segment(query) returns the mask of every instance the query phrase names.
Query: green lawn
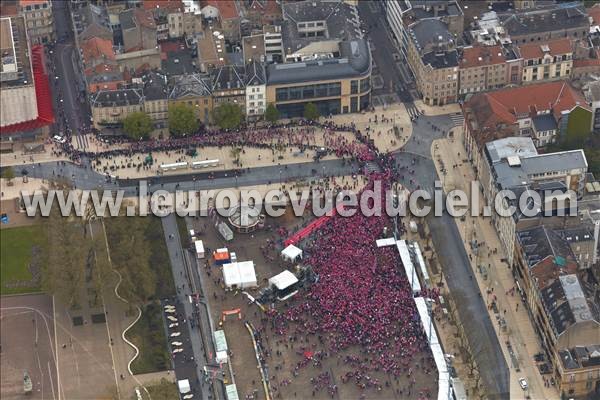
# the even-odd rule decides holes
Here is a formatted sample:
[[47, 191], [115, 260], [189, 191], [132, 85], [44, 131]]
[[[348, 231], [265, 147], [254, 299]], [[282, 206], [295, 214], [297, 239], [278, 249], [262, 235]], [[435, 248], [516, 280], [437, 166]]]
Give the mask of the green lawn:
[[[42, 265], [45, 260], [43, 252], [46, 243], [46, 239], [42, 225], [28, 226], [4, 229], [0, 230], [0, 294], [4, 295], [34, 292], [40, 291], [39, 273], [41, 273]], [[35, 280], [30, 269], [30, 264], [37, 275]]]
[[178, 389], [176, 383], [167, 381], [166, 379], [162, 378], [160, 382], [156, 384], [152, 385], [146, 387], [151, 396], [152, 400], [166, 400], [179, 399], [179, 394]]
[[135, 374], [149, 373], [171, 369], [171, 364], [165, 334], [160, 303], [153, 302], [142, 308], [142, 316], [138, 322], [127, 332], [127, 338], [133, 342], [139, 349], [140, 353], [136, 359], [132, 364], [132, 372]]

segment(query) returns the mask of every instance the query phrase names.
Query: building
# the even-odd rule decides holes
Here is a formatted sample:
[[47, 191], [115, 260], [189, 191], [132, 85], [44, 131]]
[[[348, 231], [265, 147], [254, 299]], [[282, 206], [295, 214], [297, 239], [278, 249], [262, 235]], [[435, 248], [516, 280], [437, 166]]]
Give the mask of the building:
[[532, 228], [520, 230], [517, 236], [517, 255], [516, 272], [521, 293], [525, 301], [548, 364], [546, 368], [553, 376], [563, 397], [576, 397], [600, 394], [600, 320], [598, 295], [591, 284], [578, 277], [577, 273], [578, 267], [568, 244], [555, 232], [543, 225]]
[[178, 104], [184, 104], [194, 108], [198, 121], [208, 125], [212, 118], [213, 102], [211, 90], [211, 80], [200, 74], [186, 74], [175, 78], [170, 84], [171, 88], [168, 100], [169, 105]]
[[46, 70], [44, 49], [42, 45], [33, 45], [30, 49], [24, 18], [17, 16], [0, 17], [0, 105], [0, 139], [2, 143], [2, 150], [13, 150], [13, 143], [18, 140], [30, 140], [42, 134], [49, 133], [49, 127], [54, 121], [52, 99]]
[[195, 36], [197, 43], [197, 55], [199, 68], [202, 73], [207, 73], [210, 69], [226, 64], [225, 55], [225, 37], [219, 31], [215, 31], [208, 25], [204, 27], [203, 31], [198, 32]]
[[593, 115], [593, 121], [592, 130], [594, 134], [600, 134], [600, 80], [588, 83], [585, 89], [585, 96], [587, 101], [591, 108]]
[[152, 12], [138, 8], [133, 9], [129, 9], [120, 13], [119, 17], [123, 39], [123, 50], [125, 53], [135, 51], [156, 49], [157, 43], [157, 27]]
[[272, 64], [267, 66], [267, 104], [271, 103], [275, 104], [281, 115], [285, 118], [302, 117], [306, 104], [311, 103], [316, 105], [321, 115], [326, 116], [334, 114], [359, 112], [368, 108], [371, 101], [371, 62], [369, 46], [366, 40], [355, 40], [348, 42], [341, 42], [339, 46], [340, 58], [316, 60], [285, 64]]
[[266, 25], [262, 27], [262, 30], [264, 38], [265, 56], [266, 61], [270, 63], [275, 62], [282, 62], [284, 58], [283, 41], [282, 39], [281, 26], [277, 25]]
[[571, 40], [566, 38], [552, 40], [544, 43], [531, 43], [520, 45], [519, 49], [523, 62], [523, 84], [535, 82], [569, 78], [573, 67], [573, 53]]
[[521, 61], [517, 53], [512, 47], [499, 45], [489, 46], [476, 45], [463, 48], [459, 68], [459, 94], [461, 95], [502, 88], [510, 84], [519, 84], [521, 76]]
[[91, 94], [90, 99], [94, 128], [100, 131], [108, 129], [115, 130], [119, 130], [123, 125], [122, 120], [132, 113], [144, 111], [143, 96], [142, 91], [138, 89], [119, 89], [117, 90], [101, 90], [95, 93]]
[[407, 58], [408, 64], [415, 78], [417, 87], [425, 104], [437, 106], [457, 102], [459, 75], [458, 73], [459, 67], [458, 53], [455, 47], [454, 35], [448, 30], [448, 26], [439, 19], [424, 19], [411, 24], [406, 31], [409, 37], [407, 52]]
[[508, 36], [514, 44], [536, 43], [545, 43], [553, 39], [564, 38], [574, 39], [587, 37], [589, 33], [590, 23], [586, 10], [579, 2], [573, 2], [566, 6], [562, 5], [555, 5], [539, 9], [525, 10], [514, 12], [509, 12], [499, 15], [500, 23], [504, 30], [506, 36]]
[[234, 65], [225, 65], [212, 70], [210, 73], [212, 84], [212, 91], [214, 106], [215, 107], [227, 102], [227, 103], [236, 104], [245, 112], [246, 99], [245, 80], [245, 73], [244, 68]]
[[163, 74], [155, 72], [150, 72], [143, 76], [142, 80], [143, 84], [143, 109], [150, 117], [154, 121], [155, 129], [160, 132], [166, 134], [168, 125], [168, 110], [169, 90], [167, 84], [167, 77]]
[[216, 22], [227, 40], [234, 41], [239, 41], [241, 37], [241, 18], [235, 1], [231, 0], [204, 0], [200, 3], [204, 6], [201, 11], [204, 18], [210, 21]]
[[32, 44], [44, 44], [52, 42], [55, 40], [54, 28], [54, 21], [53, 17], [52, 4], [50, 0], [19, 0], [19, 9], [20, 13], [25, 19], [27, 30], [27, 34]]
[[100, 38], [113, 41], [113, 25], [111, 22], [110, 17], [105, 7], [95, 6], [91, 4], [88, 4], [84, 7], [78, 8], [73, 11], [72, 17], [75, 28], [78, 44], [85, 40], [96, 38]]
[[265, 48], [264, 35], [262, 34], [256, 35], [246, 36], [242, 38], [242, 47], [243, 57], [244, 63], [248, 63], [252, 61], [262, 62], [266, 59], [265, 54], [266, 53]]
[[245, 17], [249, 20], [253, 28], [259, 29], [266, 25], [271, 25], [280, 23], [282, 16], [282, 12], [281, 7], [276, 0], [243, 0], [247, 5], [245, 9], [246, 13]]
[[306, 104], [311, 103], [316, 105], [321, 115], [358, 112], [369, 107], [371, 99], [371, 57], [369, 44], [362, 36], [357, 10], [355, 6], [341, 2], [303, 1], [283, 4], [283, 13], [284, 23], [281, 30], [285, 60], [285, 64], [271, 64], [267, 66], [267, 104], [271, 103], [275, 105], [283, 117], [302, 117]]
[[[562, 81], [555, 81], [493, 91], [474, 95], [463, 104], [464, 128], [464, 144], [467, 155], [474, 166], [476, 173], [481, 170], [481, 156], [485, 143], [506, 137], [519, 136], [531, 137], [537, 147], [543, 147], [556, 141], [558, 137], [565, 137], [571, 134], [576, 134], [581, 126], [591, 126], [592, 115], [589, 107], [584, 97], [569, 84]], [[544, 114], [553, 118], [553, 123]]]
[[264, 113], [266, 109], [266, 73], [264, 65], [265, 64], [254, 61], [252, 61], [246, 65], [246, 95], [245, 104], [246, 108], [245, 112], [248, 119], [251, 120], [259, 119]]
[[[515, 234], [520, 224], [525, 220], [554, 213], [558, 204], [554, 200], [565, 200], [569, 198], [567, 190], [573, 191], [579, 198], [583, 193], [588, 164], [583, 150], [576, 150], [542, 154], [538, 154], [530, 138], [515, 137], [496, 140], [485, 144], [484, 160], [479, 173], [481, 189], [488, 204], [496, 204], [498, 194], [503, 191], [509, 191], [516, 195], [515, 199], [502, 198], [502, 203], [505, 208], [520, 203], [520, 196], [524, 194], [524, 200], [533, 201], [536, 191], [541, 204], [530, 204], [534, 212], [526, 213], [519, 209], [508, 217], [493, 213], [492, 219], [508, 261], [512, 266], [515, 250]], [[552, 191], [551, 196], [547, 191]]]
[[[149, 0], [143, 2], [143, 7], [144, 9], [153, 13], [154, 18], [157, 29], [157, 41], [167, 40], [170, 36], [170, 31], [183, 28], [183, 21], [180, 21], [182, 25], [175, 25], [173, 20], [173, 25], [171, 25], [172, 21], [169, 21], [169, 14], [177, 14], [184, 10], [184, 3], [180, 0]], [[175, 37], [180, 37], [180, 35]]]
[[464, 22], [464, 14], [461, 8], [457, 2], [453, 0], [418, 1], [412, 0], [390, 0], [386, 2], [386, 19], [391, 29], [394, 38], [404, 60], [408, 60], [408, 48], [410, 39], [407, 31], [407, 27], [416, 22], [423, 19], [436, 19], [443, 23], [448, 27], [448, 31], [458, 36], [462, 35]]

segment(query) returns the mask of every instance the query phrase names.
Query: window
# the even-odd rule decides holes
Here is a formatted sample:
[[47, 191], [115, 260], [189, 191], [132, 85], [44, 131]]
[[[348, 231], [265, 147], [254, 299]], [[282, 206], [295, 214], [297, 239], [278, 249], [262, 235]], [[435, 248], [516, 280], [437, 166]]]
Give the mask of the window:
[[358, 81], [356, 80], [352, 80], [351, 83], [351, 94], [358, 94]]

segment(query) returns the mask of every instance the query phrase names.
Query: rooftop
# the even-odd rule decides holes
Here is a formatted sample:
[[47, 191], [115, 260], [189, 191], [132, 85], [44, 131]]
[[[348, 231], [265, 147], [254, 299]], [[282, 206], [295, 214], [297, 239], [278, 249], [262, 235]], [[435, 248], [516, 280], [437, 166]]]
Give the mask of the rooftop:
[[309, 82], [365, 76], [371, 71], [371, 57], [369, 43], [363, 39], [358, 39], [350, 41], [341, 42], [339, 46], [341, 56], [337, 58], [282, 64], [271, 64], [267, 66], [267, 81], [271, 84], [279, 84]]
[[115, 60], [115, 53], [113, 48], [113, 44], [112, 40], [104, 39], [100, 37], [95, 37], [90, 39], [80, 42], [80, 47], [82, 54], [84, 63], [88, 63], [94, 60], [102, 60], [106, 63], [106, 60]]
[[34, 84], [31, 66], [29, 41], [27, 39], [24, 17], [13, 16], [0, 18], [0, 55], [1, 59], [0, 72], [0, 87], [3, 89], [7, 87], [28, 86]]
[[257, 61], [252, 61], [246, 65], [246, 85], [251, 86], [262, 85], [266, 84], [266, 73], [265, 68], [263, 63], [255, 62]]
[[422, 60], [425, 65], [431, 65], [432, 68], [436, 69], [449, 68], [453, 68], [458, 66], [458, 52], [455, 50], [441, 52], [433, 51], [427, 53], [422, 56]]
[[150, 72], [142, 78], [144, 84], [143, 91], [143, 95], [146, 101], [161, 100], [169, 98], [169, 93], [167, 83], [167, 79], [166, 75], [155, 72]]
[[546, 53], [553, 56], [567, 54], [573, 52], [571, 40], [567, 38], [560, 38], [562, 39], [553, 40], [543, 43], [529, 43], [520, 45], [519, 50], [523, 59], [533, 59], [542, 58]]
[[219, 10], [219, 14], [222, 19], [232, 19], [239, 18], [239, 13], [236, 6], [235, 1], [231, 0], [204, 0], [201, 2], [203, 7], [209, 5], [214, 7]]
[[503, 47], [499, 45], [494, 46], [472, 46], [463, 48], [462, 55], [460, 62], [460, 68], [469, 68], [489, 65], [502, 64], [506, 62], [506, 58], [504, 54]]
[[132, 105], [140, 104], [142, 100], [142, 94], [140, 90], [136, 89], [118, 89], [120, 90], [103, 91], [105, 90], [99, 91], [91, 96], [91, 101], [92, 107], [110, 107]]
[[531, 138], [529, 137], [509, 137], [507, 138], [500, 139], [489, 142], [485, 145], [489, 159], [492, 164], [499, 162], [506, 158], [515, 156], [524, 157], [534, 156], [538, 154], [537, 150]]
[[[542, 261], [549, 257], [553, 258], [553, 261], [556, 267], [566, 267], [566, 260], [574, 260], [573, 254], [568, 242], [561, 237], [557, 232], [543, 225], [519, 230], [516, 233], [516, 238], [520, 245], [523, 256], [530, 268], [532, 268]], [[565, 260], [561, 264], [560, 260]]]
[[548, 131], [557, 130], [558, 126], [555, 119], [552, 114], [544, 114], [538, 115], [533, 117], [532, 120], [535, 130], [539, 132], [544, 131]]
[[445, 17], [450, 16], [458, 16], [463, 15], [463, 12], [456, 1], [452, 0], [433, 1], [431, 0], [411, 0], [411, 9], [416, 18], [420, 19]]
[[418, 51], [422, 53], [439, 45], [445, 46], [446, 44], [454, 42], [454, 35], [449, 32], [447, 24], [437, 19], [425, 19], [416, 22], [410, 25], [408, 32], [414, 43]]
[[567, 3], [567, 5], [558, 5], [554, 7], [515, 13], [511, 12], [505, 13], [500, 15], [500, 19], [508, 35], [513, 36], [527, 35], [581, 27], [589, 28], [589, 22], [587, 13], [584, 7], [578, 3]]
[[600, 344], [593, 344], [595, 345], [583, 346], [578, 346], [568, 349], [563, 349], [559, 351], [562, 362], [565, 369], [578, 369], [584, 367], [600, 366]]
[[176, 100], [197, 97], [205, 97], [211, 95], [211, 85], [210, 80], [206, 75], [194, 74], [188, 74], [177, 77], [174, 81], [171, 82], [172, 88], [168, 99]]
[[197, 72], [198, 70], [195, 60], [190, 49], [186, 47], [183, 41], [165, 41], [160, 43], [161, 55], [161, 69], [166, 72], [169, 77]]
[[245, 88], [244, 69], [234, 65], [226, 65], [215, 69], [216, 70], [211, 71], [212, 87], [213, 92], [218, 90], [239, 89]]
[[[305, 47], [314, 42], [337, 40], [350, 40], [363, 37], [360, 28], [360, 23], [357, 8], [341, 1], [335, 2], [316, 0], [308, 0], [297, 2], [284, 2], [283, 7], [283, 13], [284, 23], [282, 29], [283, 44], [287, 54], [291, 54]], [[306, 24], [306, 27], [300, 27], [300, 24]]]

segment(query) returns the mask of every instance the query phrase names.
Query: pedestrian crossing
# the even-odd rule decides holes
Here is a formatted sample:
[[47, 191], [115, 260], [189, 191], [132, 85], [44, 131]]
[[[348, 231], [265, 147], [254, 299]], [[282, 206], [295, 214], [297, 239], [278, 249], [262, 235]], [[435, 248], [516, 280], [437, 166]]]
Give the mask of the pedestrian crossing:
[[463, 125], [464, 121], [464, 117], [462, 113], [456, 113], [450, 115], [450, 118], [452, 122], [454, 127], [461, 126]]
[[373, 162], [366, 162], [365, 164], [365, 168], [364, 168], [367, 173], [380, 172], [381, 172], [381, 169], [377, 163]]
[[77, 148], [84, 150], [88, 148], [89, 148], [89, 146], [88, 135], [85, 135], [79, 134], [74, 136], [77, 143]]

